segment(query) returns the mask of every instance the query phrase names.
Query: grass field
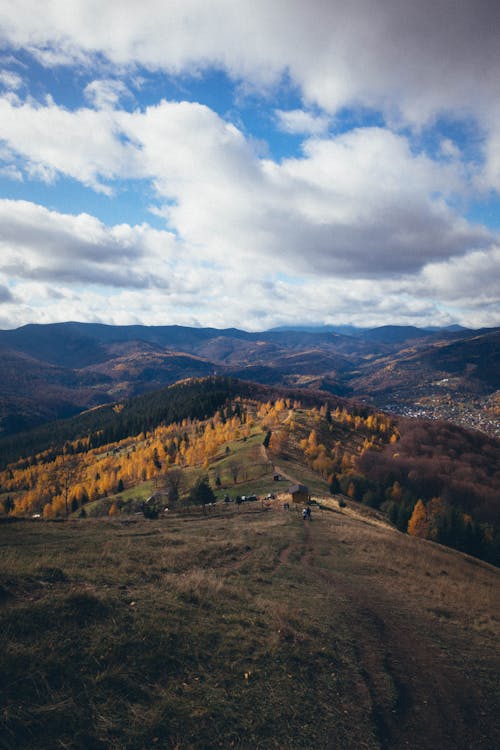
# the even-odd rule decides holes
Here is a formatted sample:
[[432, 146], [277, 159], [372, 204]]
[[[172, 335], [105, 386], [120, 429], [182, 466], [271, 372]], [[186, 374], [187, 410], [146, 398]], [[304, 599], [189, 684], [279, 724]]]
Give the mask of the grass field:
[[70, 748], [144, 750], [156, 747], [177, 750], [228, 748], [366, 750], [387, 748], [489, 750], [500, 745], [498, 702], [499, 570], [443, 547], [396, 533], [349, 504], [346, 509], [314, 510], [312, 523], [302, 522], [299, 512], [284, 512], [278, 502], [272, 510], [262, 511], [259, 504], [217, 507], [205, 516], [197, 509], [150, 522], [140, 517], [0, 524], [0, 623], [2, 635], [0, 699], [3, 725], [0, 746], [6, 750]]

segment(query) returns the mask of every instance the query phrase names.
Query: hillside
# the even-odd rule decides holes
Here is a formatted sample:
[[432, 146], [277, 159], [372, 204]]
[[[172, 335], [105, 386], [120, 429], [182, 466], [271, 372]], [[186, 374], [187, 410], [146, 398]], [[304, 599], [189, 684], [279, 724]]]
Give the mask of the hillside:
[[0, 331], [0, 355], [6, 364], [0, 384], [0, 434], [9, 435], [35, 425], [171, 384], [182, 378], [224, 374], [267, 384], [329, 390], [333, 395], [350, 396], [402, 413], [411, 410], [483, 429], [493, 435], [500, 432], [495, 396], [500, 389], [498, 329], [479, 331], [426, 331], [409, 327], [388, 326], [366, 331], [351, 330], [349, 335], [331, 330], [279, 330], [251, 333], [236, 329], [201, 329], [176, 326], [110, 326], [98, 324], [62, 323], [47, 325], [30, 325], [11, 331]]
[[55, 747], [137, 750], [156, 747], [195, 750], [215, 747], [268, 750], [326, 748], [389, 750], [441, 748], [490, 750], [500, 744], [498, 701], [499, 574], [495, 568], [429, 542], [399, 534], [369, 513], [359, 516], [353, 503], [345, 507], [314, 511], [310, 524], [297, 513], [273, 507], [223, 505], [205, 516], [198, 511], [176, 512], [155, 522], [142, 519], [75, 520], [62, 523], [19, 522], [0, 525], [0, 627], [8, 636], [0, 655], [3, 726], [2, 747], [6, 750], [51, 750]]
[[144, 500], [156, 490], [161, 490], [160, 508], [171, 502], [172, 477], [176, 477], [175, 503], [192, 503], [191, 490], [205, 475], [218, 496], [274, 493], [274, 475], [282, 473], [291, 482], [306, 484], [314, 494], [345, 496], [386, 513], [396, 527], [413, 535], [435, 540], [500, 565], [500, 520], [498, 494], [500, 479], [500, 441], [444, 423], [400, 419], [312, 390], [272, 388], [225, 378], [211, 378], [184, 382], [113, 405], [0, 442], [3, 458], [0, 474], [0, 512], [12, 516], [41, 515], [48, 519], [76, 514], [104, 515], [140, 511]]
[[464, 392], [468, 388], [477, 394], [498, 390], [500, 386], [500, 331], [496, 330], [459, 341], [439, 341], [423, 348], [406, 347], [396, 355], [370, 363], [361, 368], [359, 377], [351, 384], [355, 391], [361, 393], [364, 389], [368, 394], [393, 398], [396, 392], [408, 399], [410, 392], [417, 390], [417, 399], [421, 394], [429, 396], [428, 386], [432, 385], [436, 391], [448, 392], [451, 387], [456, 393]]
[[[0, 628], [9, 635], [0, 655], [4, 750], [52, 750], [53, 746], [125, 750], [231, 748], [330, 748], [378, 750], [445, 748], [490, 750], [500, 742], [498, 707], [499, 568], [500, 536], [498, 496], [500, 441], [447, 424], [401, 419], [313, 390], [276, 388], [216, 377], [187, 381], [29, 432], [37, 451], [7, 465], [0, 474]], [[312, 497], [312, 521], [302, 521], [301, 504], [285, 509], [291, 483], [306, 484]], [[9, 450], [26, 449], [28, 436], [13, 437]]]

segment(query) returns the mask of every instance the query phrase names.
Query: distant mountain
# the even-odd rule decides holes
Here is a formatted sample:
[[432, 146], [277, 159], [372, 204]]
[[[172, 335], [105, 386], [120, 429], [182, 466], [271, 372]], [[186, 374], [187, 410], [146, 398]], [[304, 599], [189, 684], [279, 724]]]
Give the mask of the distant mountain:
[[466, 338], [450, 341], [446, 339], [424, 340], [424, 346], [412, 347], [406, 346], [392, 356], [379, 358], [362, 366], [354, 375], [350, 383], [353, 392], [373, 397], [379, 405], [382, 399], [395, 399], [401, 401], [414, 401], [422, 396], [428, 399], [444, 397], [457, 399], [465, 395], [478, 396], [500, 390], [500, 329], [493, 329], [483, 333], [468, 334]]
[[335, 325], [299, 325], [295, 326], [281, 326], [270, 329], [270, 332], [286, 332], [291, 331], [315, 333], [338, 333], [344, 335], [355, 335], [365, 329], [358, 328], [354, 326], [346, 325], [335, 326]]
[[429, 337], [430, 331], [411, 326], [396, 326], [388, 325], [371, 329], [362, 330], [359, 335], [366, 339], [376, 342], [387, 344], [401, 343], [415, 339]]
[[0, 354], [3, 364], [0, 386], [0, 434], [9, 434], [30, 426], [152, 390], [184, 378], [228, 374], [261, 383], [325, 389], [336, 395], [348, 395], [374, 401], [410, 403], [421, 397], [448, 394], [451, 398], [487, 396], [500, 388], [498, 373], [498, 329], [429, 331], [409, 326], [388, 326], [372, 329], [349, 329], [350, 333], [335, 331], [332, 326], [288, 328], [259, 332], [249, 332], [238, 329], [191, 328], [180, 326], [118, 326], [69, 322], [45, 325], [32, 324], [13, 330], [0, 331]]
[[193, 328], [178, 326], [115, 326], [100, 324], [70, 322], [45, 325], [31, 324], [17, 329], [0, 331], [0, 348], [6, 347], [58, 365], [79, 368], [105, 361], [109, 358], [109, 345], [137, 341], [172, 349], [179, 347], [184, 351], [191, 351], [209, 339], [222, 335], [244, 339], [252, 335], [236, 329], [219, 330], [207, 328]]
[[314, 326], [284, 326], [271, 329], [272, 332], [299, 331], [313, 333], [335, 333], [347, 336], [359, 337], [387, 344], [418, 338], [426, 337], [432, 334], [456, 333], [466, 335], [467, 332], [473, 333], [471, 330], [458, 325], [453, 325], [445, 327], [430, 327], [420, 328], [412, 326], [406, 326], [388, 325], [380, 327], [370, 328], [365, 328], [348, 325], [332, 326], [334, 325]]

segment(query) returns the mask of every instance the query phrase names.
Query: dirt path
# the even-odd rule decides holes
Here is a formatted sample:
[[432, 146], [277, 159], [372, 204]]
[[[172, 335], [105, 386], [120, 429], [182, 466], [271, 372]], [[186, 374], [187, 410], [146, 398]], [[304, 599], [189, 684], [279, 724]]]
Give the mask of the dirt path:
[[273, 464], [273, 473], [279, 474], [293, 484], [297, 484], [300, 483], [298, 479], [287, 472], [281, 467], [275, 464], [269, 456], [268, 452], [264, 445], [261, 445], [261, 451], [265, 462]]
[[[424, 622], [407, 611], [383, 589], [361, 575], [348, 574], [332, 566], [327, 569], [320, 563], [328, 539], [320, 519], [316, 517], [312, 522], [303, 521], [303, 534], [298, 546], [287, 546], [280, 555], [280, 565], [299, 564], [305, 574], [322, 581], [335, 598], [342, 597], [348, 613], [355, 659], [359, 670], [357, 689], [371, 709], [371, 720], [381, 750], [430, 750], [435, 747], [444, 750], [490, 750], [497, 745], [487, 730], [482, 731], [482, 724], [491, 728], [492, 719], [486, 720], [488, 698], [491, 707], [491, 696], [484, 695], [472, 677], [464, 684], [463, 672], [454, 665], [456, 655], [443, 650], [426, 632]], [[335, 527], [328, 523], [330, 539]], [[343, 523], [357, 523], [354, 519], [346, 519]]]

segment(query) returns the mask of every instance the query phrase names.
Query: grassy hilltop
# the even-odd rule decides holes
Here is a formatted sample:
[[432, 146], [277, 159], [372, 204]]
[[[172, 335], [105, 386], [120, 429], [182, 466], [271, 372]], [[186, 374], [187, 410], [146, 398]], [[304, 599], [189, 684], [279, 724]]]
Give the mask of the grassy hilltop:
[[0, 589], [0, 622], [5, 641], [1, 659], [2, 748], [177, 748], [404, 748], [494, 748], [500, 741], [496, 687], [499, 631], [498, 570], [452, 550], [397, 533], [367, 509], [362, 516], [351, 502], [344, 509], [314, 510], [312, 523], [303, 522], [298, 512], [285, 512], [277, 500], [273, 507], [223, 505], [204, 515], [197, 510], [154, 521], [139, 519], [78, 520], [61, 523], [18, 522], [0, 525], [1, 564]]

